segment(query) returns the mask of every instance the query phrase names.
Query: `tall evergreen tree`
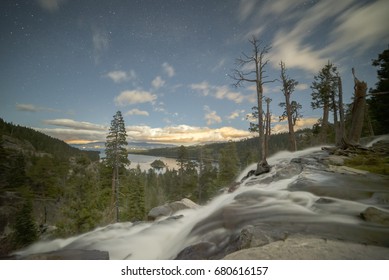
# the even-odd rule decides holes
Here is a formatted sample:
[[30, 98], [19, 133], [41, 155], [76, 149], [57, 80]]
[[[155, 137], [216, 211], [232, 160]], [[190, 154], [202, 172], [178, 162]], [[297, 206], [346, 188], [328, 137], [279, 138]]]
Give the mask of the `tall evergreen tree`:
[[121, 111], [117, 111], [113, 118], [106, 140], [105, 147], [106, 147], [105, 152], [106, 156], [105, 161], [108, 166], [112, 169], [112, 194], [111, 205], [116, 208], [116, 222], [120, 221], [119, 220], [119, 170], [130, 164], [128, 157], [128, 153], [126, 147], [128, 144], [126, 140], [127, 135], [126, 133], [125, 124], [122, 116]]
[[311, 87], [312, 91], [312, 100], [311, 105], [313, 109], [323, 108], [323, 114], [321, 126], [320, 131], [320, 140], [323, 142], [327, 142], [327, 138], [329, 131], [329, 115], [330, 111], [336, 112], [337, 106], [334, 101], [337, 94], [338, 88], [338, 74], [337, 69], [332, 63], [328, 62], [319, 72], [318, 75], [314, 76], [314, 80]]
[[138, 164], [136, 169], [132, 169], [129, 174], [130, 184], [128, 184], [128, 196], [126, 200], [127, 206], [127, 213], [126, 218], [131, 221], [137, 221], [145, 219], [145, 184], [144, 175], [141, 170]]
[[374, 133], [379, 135], [389, 133], [389, 117], [388, 119], [389, 111], [389, 47], [377, 56], [379, 57], [373, 60], [372, 65], [377, 67], [377, 75], [378, 81], [375, 86], [375, 88], [370, 90], [371, 98], [367, 100], [369, 107], [369, 111], [372, 122]]
[[295, 138], [294, 126], [296, 121], [297, 120], [293, 121], [293, 111], [291, 99], [291, 96], [295, 88], [298, 84], [298, 82], [293, 79], [289, 78], [287, 74], [286, 73], [286, 69], [285, 65], [286, 64], [281, 61], [280, 65], [281, 67], [281, 76], [280, 74], [282, 85], [282, 91], [285, 97], [285, 103], [283, 103], [285, 108], [285, 113], [288, 123], [289, 136], [290, 148], [288, 148], [292, 151], [296, 151], [297, 149], [296, 136]]
[[13, 239], [16, 247], [21, 247], [29, 245], [38, 239], [38, 230], [35, 222], [33, 216], [32, 194], [28, 190], [24, 190], [21, 192], [25, 192], [24, 198], [25, 200], [23, 204], [21, 209], [16, 213], [16, 216], [14, 228]]
[[219, 168], [219, 172], [218, 181], [220, 185], [224, 186], [232, 182], [236, 175], [238, 174], [239, 170], [239, 160], [237, 152], [236, 145], [234, 142], [229, 142], [220, 152]]

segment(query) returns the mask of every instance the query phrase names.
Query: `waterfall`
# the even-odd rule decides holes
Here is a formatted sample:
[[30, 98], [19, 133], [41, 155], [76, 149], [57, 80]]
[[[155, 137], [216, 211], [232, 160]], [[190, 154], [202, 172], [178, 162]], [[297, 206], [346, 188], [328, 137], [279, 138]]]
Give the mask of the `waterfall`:
[[267, 159], [272, 168], [270, 173], [246, 178], [246, 173], [255, 168], [256, 164], [249, 166], [235, 180], [241, 184], [233, 193], [226, 192], [216, 197], [207, 204], [196, 209], [188, 209], [177, 212], [175, 218], [170, 217], [153, 222], [132, 223], [128, 222], [112, 224], [75, 237], [38, 242], [15, 253], [20, 256], [66, 249], [79, 249], [108, 251], [111, 259], [173, 259], [186, 247], [204, 242], [216, 253], [221, 250], [225, 250], [244, 228], [254, 226], [275, 232], [307, 234], [330, 238], [389, 247], [389, 227], [372, 224], [361, 219], [360, 214], [371, 205], [387, 213], [389, 193], [387, 179], [365, 175], [341, 174], [331, 171], [325, 163], [326, 152], [318, 148], [311, 148], [303, 151], [293, 152], [281, 152]]

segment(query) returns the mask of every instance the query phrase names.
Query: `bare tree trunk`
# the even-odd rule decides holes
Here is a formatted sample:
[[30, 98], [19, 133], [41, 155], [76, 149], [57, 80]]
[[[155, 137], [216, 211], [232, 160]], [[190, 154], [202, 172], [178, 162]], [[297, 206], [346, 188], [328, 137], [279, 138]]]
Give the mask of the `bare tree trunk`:
[[290, 96], [288, 93], [286, 96], [285, 94], [286, 105], [286, 109], [288, 124], [288, 128], [289, 132], [288, 133], [289, 139], [289, 143], [290, 151], [296, 151], [297, 149], [297, 145], [294, 130], [294, 126], [293, 122], [291, 106], [290, 101]]
[[259, 156], [260, 162], [258, 163], [258, 167], [261, 163], [265, 164], [266, 163], [267, 165], [266, 158], [266, 149], [264, 133], [263, 118], [263, 109], [262, 105], [263, 88], [262, 86], [258, 81], [257, 86], [257, 93], [258, 113], [258, 119], [259, 139], [259, 145], [261, 148], [259, 151]]
[[113, 168], [112, 177], [112, 187], [111, 200], [111, 204], [109, 218], [111, 221], [109, 222], [111, 222], [116, 219], [115, 218], [113, 212], [113, 211], [115, 208], [116, 203], [115, 202], [116, 183], [116, 172], [115, 168]]
[[329, 104], [328, 100], [329, 99], [325, 100], [323, 107], [323, 114], [322, 125], [320, 135], [320, 141], [323, 143], [327, 143], [328, 134], [328, 130], [329, 108]]
[[359, 81], [355, 76], [354, 68], [352, 70], [354, 77], [354, 99], [352, 111], [352, 120], [351, 127], [349, 135], [350, 142], [354, 145], [358, 145], [361, 136], [364, 119], [364, 112], [366, 105], [366, 98], [367, 84], [363, 81]]
[[269, 142], [271, 131], [271, 123], [270, 106], [270, 102], [273, 101], [269, 98], [266, 98], [267, 107], [266, 116], [266, 129], [265, 138], [265, 142], [266, 148], [265, 146], [266, 153], [268, 153], [269, 147]]
[[116, 173], [115, 188], [116, 201], [115, 205], [116, 209], [116, 222], [119, 222], [120, 218], [119, 220], [119, 176], [118, 167], [116, 164], [115, 171]]
[[341, 77], [339, 75], [338, 78], [338, 88], [339, 98], [338, 102], [340, 122], [339, 127], [339, 134], [340, 142], [337, 142], [337, 146], [344, 148], [346, 148], [348, 145], [348, 140], [346, 136], [345, 125], [344, 109], [343, 104], [343, 94]]

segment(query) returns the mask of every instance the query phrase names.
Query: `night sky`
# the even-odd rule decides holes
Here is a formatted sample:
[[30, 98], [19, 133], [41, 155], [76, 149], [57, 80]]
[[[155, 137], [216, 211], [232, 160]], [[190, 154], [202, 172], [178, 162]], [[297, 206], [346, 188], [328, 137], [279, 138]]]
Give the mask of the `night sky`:
[[[93, 141], [104, 141], [113, 116], [119, 109], [124, 117], [129, 141], [161, 142], [185, 145], [250, 137], [248, 115], [256, 101], [252, 83], [242, 88], [235, 88], [229, 75], [235, 67], [235, 60], [243, 53], [250, 54], [251, 46], [248, 41], [254, 34], [266, 45], [271, 45], [267, 74], [270, 80], [280, 78], [279, 63], [285, 61], [289, 77], [300, 82], [292, 98], [302, 104], [304, 118], [298, 123], [298, 127], [311, 127], [321, 115], [321, 110], [312, 111], [310, 106], [312, 77], [329, 61], [333, 62], [341, 73], [346, 104], [350, 102], [353, 90], [352, 66], [358, 78], [366, 81], [371, 88], [377, 82], [376, 69], [371, 63], [389, 44], [389, 1], [347, 0], [304, 1], [300, 0], [162, 0], [24, 0], [1, 0], [0, 6], [0, 117], [6, 121], [30, 127], [71, 143], [85, 143]], [[283, 99], [279, 82], [266, 84], [264, 95], [272, 98], [271, 110], [274, 117], [273, 133], [286, 131], [286, 122], [278, 123], [278, 117], [283, 111], [278, 105]]]

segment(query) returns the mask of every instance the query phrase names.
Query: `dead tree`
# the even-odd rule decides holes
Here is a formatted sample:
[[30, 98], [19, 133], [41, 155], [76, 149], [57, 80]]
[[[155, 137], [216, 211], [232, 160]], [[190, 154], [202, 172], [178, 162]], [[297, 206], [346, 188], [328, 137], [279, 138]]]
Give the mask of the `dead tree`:
[[352, 120], [348, 139], [352, 145], [358, 145], [361, 135], [364, 122], [364, 118], [365, 112], [364, 112], [366, 105], [366, 96], [367, 86], [366, 82], [359, 80], [355, 75], [354, 67], [352, 69], [352, 73], [354, 77], [354, 98], [352, 110]]
[[294, 129], [294, 124], [292, 116], [291, 100], [290, 99], [291, 95], [293, 92], [298, 82], [293, 79], [290, 79], [286, 74], [286, 70], [285, 65], [286, 64], [281, 61], [280, 65], [281, 67], [281, 73], [282, 91], [285, 97], [285, 107], [286, 115], [288, 123], [289, 137], [289, 146], [291, 151], [295, 151], [297, 150], [297, 146]]
[[[265, 76], [265, 68], [268, 62], [267, 55], [271, 48], [270, 46], [263, 46], [261, 42], [254, 37], [249, 41], [253, 48], [251, 55], [244, 54], [243, 52], [241, 57], [236, 60], [236, 68], [230, 77], [235, 81], [234, 85], [237, 87], [242, 86], [245, 82], [255, 83], [257, 96], [258, 118], [259, 142], [259, 158], [260, 160], [257, 165], [256, 175], [271, 171], [267, 161], [266, 140], [264, 136], [263, 111], [263, 85], [275, 81], [266, 81], [267, 76]], [[247, 69], [254, 69], [252, 70], [245, 70]]]
[[269, 141], [271, 133], [271, 119], [270, 106], [270, 102], [273, 100], [269, 98], [266, 98], [265, 100], [266, 104], [266, 108], [265, 127], [265, 145], [266, 145], [265, 149], [268, 153]]

